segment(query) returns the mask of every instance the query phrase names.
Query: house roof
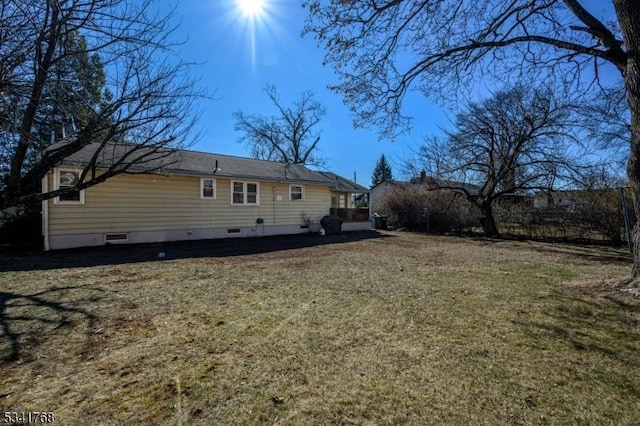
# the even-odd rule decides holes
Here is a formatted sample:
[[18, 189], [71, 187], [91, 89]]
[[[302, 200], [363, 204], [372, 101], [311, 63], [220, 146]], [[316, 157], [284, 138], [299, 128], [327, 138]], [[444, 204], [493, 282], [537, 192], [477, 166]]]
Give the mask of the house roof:
[[369, 190], [372, 191], [380, 186], [385, 185], [407, 185], [411, 183], [406, 181], [390, 180], [383, 180], [375, 185]]
[[357, 183], [336, 174], [328, 171], [318, 171], [314, 172], [321, 175], [325, 178], [333, 182], [334, 184], [333, 186], [334, 190], [341, 192], [366, 193], [370, 192], [369, 189]]
[[437, 179], [429, 176], [421, 178], [413, 178], [408, 181], [386, 180], [379, 183], [372, 188], [372, 190], [383, 184], [388, 184], [396, 186], [424, 186], [430, 189], [435, 189], [441, 187], [454, 189], [459, 188], [467, 190], [471, 195], [479, 194], [481, 187], [473, 184], [442, 179]]
[[[156, 169], [161, 173], [196, 176], [232, 178], [295, 183], [305, 183], [332, 187], [336, 190], [343, 187], [348, 188], [352, 187], [363, 188], [358, 185], [333, 173], [313, 171], [301, 164], [293, 164], [188, 150], [167, 151], [168, 155], [155, 155], [145, 162], [145, 167], [139, 166], [133, 166], [129, 169], [133, 172], [151, 168]], [[98, 168], [108, 168], [116, 161], [126, 155], [132, 146], [128, 144], [111, 144], [101, 151], [96, 164]], [[90, 164], [91, 159], [100, 146], [100, 143], [93, 143], [67, 157], [60, 165], [64, 166], [83, 167]], [[151, 149], [141, 148], [136, 155], [152, 153]]]

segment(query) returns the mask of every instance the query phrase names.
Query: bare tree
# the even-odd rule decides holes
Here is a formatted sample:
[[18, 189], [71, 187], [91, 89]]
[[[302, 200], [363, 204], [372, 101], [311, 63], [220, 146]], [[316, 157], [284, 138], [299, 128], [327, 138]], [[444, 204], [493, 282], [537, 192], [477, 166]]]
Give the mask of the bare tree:
[[[612, 0], [611, 4], [597, 3], [599, 8], [608, 7], [598, 19], [580, 0], [465, 0], [419, 1], [397, 0], [382, 2], [367, 0], [341, 1], [308, 0], [302, 3], [310, 10], [305, 32], [313, 34], [326, 48], [325, 63], [333, 65], [341, 81], [332, 88], [343, 94], [346, 102], [354, 112], [358, 125], [373, 124], [380, 126], [383, 134], [389, 135], [409, 124], [409, 118], [402, 115], [401, 104], [408, 90], [415, 89], [427, 95], [443, 97], [482, 78], [487, 85], [500, 80], [520, 79], [534, 70], [538, 79], [554, 78], [562, 80], [578, 94], [594, 93], [599, 91], [605, 68], [611, 68], [624, 83], [630, 115], [631, 138], [627, 172], [633, 191], [636, 216], [640, 217], [640, 54], [640, 8], [635, 0]], [[640, 220], [634, 228], [634, 264], [629, 283], [635, 287], [640, 286]]]
[[235, 129], [244, 133], [240, 140], [246, 144], [251, 151], [251, 155], [255, 158], [291, 163], [296, 163], [314, 165], [324, 165], [324, 159], [319, 156], [317, 152], [320, 134], [316, 129], [325, 113], [324, 106], [314, 99], [314, 94], [308, 91], [303, 93], [297, 101], [290, 107], [284, 106], [274, 85], [268, 85], [264, 90], [268, 98], [277, 109], [278, 115], [274, 116], [252, 115], [247, 115], [240, 110], [233, 114], [236, 121]]
[[629, 145], [631, 138], [630, 117], [626, 93], [624, 86], [619, 85], [611, 88], [604, 88], [591, 96], [593, 97], [573, 106], [577, 114], [581, 127], [585, 129], [589, 138], [601, 152], [606, 159], [606, 163], [599, 168], [598, 172], [602, 174], [602, 169], [606, 168], [606, 173], [620, 177], [624, 172], [624, 164], [629, 156]]
[[[151, 0], [142, 0], [133, 4], [125, 0], [89, 0], [82, 2], [66, 0], [41, 0], [26, 2], [15, 0], [0, 0], [0, 97], [0, 156], [6, 161], [0, 172], [0, 209], [57, 196], [65, 191], [72, 192], [92, 186], [122, 172], [149, 172], [170, 162], [175, 148], [187, 145], [194, 124], [193, 101], [200, 96], [187, 72], [188, 65], [176, 59], [171, 50], [176, 45], [169, 40], [173, 31], [172, 13], [160, 13], [160, 5]], [[60, 83], [58, 70], [73, 60], [87, 64], [88, 59], [105, 71], [103, 91], [83, 106], [81, 117], [71, 108], [66, 115], [80, 125], [77, 133], [35, 155], [28, 155], [35, 147], [50, 145], [43, 138], [39, 120], [53, 104], [64, 104], [63, 98], [50, 100], [50, 96], [64, 96], [64, 91], [51, 88], [54, 82]], [[88, 147], [94, 150], [92, 160], [85, 164], [76, 187], [40, 194], [40, 182], [45, 173], [66, 157]], [[119, 157], [101, 161], [115, 153]], [[86, 90], [86, 85], [72, 90]]]
[[[482, 215], [482, 225], [485, 235], [493, 237], [498, 236], [498, 229], [494, 215], [494, 207], [497, 201], [507, 195], [527, 193], [535, 189], [550, 189], [556, 178], [570, 175], [578, 168], [577, 151], [568, 149], [575, 141], [570, 132], [573, 122], [570, 111], [564, 104], [558, 103], [548, 90], [527, 91], [522, 85], [511, 89], [501, 91], [480, 103], [471, 103], [455, 117], [454, 130], [446, 130], [443, 138], [432, 139], [430, 143], [421, 147], [419, 151], [419, 165], [439, 174], [436, 181], [441, 188], [454, 189], [464, 194], [468, 201], [477, 206]], [[477, 185], [479, 190], [470, 190], [469, 183]]]

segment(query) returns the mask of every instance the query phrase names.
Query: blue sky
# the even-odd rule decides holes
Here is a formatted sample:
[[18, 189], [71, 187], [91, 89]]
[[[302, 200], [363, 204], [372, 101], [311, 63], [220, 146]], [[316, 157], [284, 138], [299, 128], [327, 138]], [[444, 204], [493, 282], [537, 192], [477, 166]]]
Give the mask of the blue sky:
[[[202, 136], [193, 149], [230, 155], [249, 156], [248, 148], [237, 141], [242, 134], [234, 130], [233, 112], [240, 110], [248, 114], [275, 115], [275, 109], [262, 91], [267, 84], [276, 85], [284, 104], [292, 104], [304, 91], [311, 90], [328, 111], [319, 127], [322, 131], [320, 153], [328, 159], [326, 168], [352, 180], [355, 172], [359, 183], [369, 187], [373, 169], [381, 154], [385, 154], [393, 166], [394, 177], [402, 178], [402, 163], [427, 136], [439, 133], [439, 126], [448, 127], [455, 111], [445, 111], [419, 93], [411, 92], [403, 102], [403, 113], [414, 118], [412, 132], [399, 137], [393, 142], [378, 140], [376, 128], [354, 130], [349, 109], [343, 105], [341, 96], [328, 90], [327, 85], [338, 82], [331, 67], [322, 66], [323, 51], [311, 36], [302, 37], [301, 33], [306, 17], [306, 12], [297, 0], [266, 0], [264, 12], [253, 20], [242, 14], [238, 6], [239, 0], [179, 0], [175, 12], [180, 25], [174, 35], [176, 39], [185, 41], [178, 49], [179, 56], [185, 61], [199, 63], [192, 68], [193, 75], [201, 78], [200, 85], [209, 92], [214, 92], [216, 99], [200, 101]], [[584, 3], [597, 17], [612, 12], [608, 3], [606, 7], [598, 0], [589, 0]], [[479, 94], [488, 90], [480, 84], [471, 90]]]
[[369, 187], [375, 162], [383, 153], [391, 161], [395, 177], [400, 177], [400, 162], [410, 154], [411, 147], [420, 143], [425, 135], [437, 131], [437, 126], [447, 124], [447, 117], [439, 108], [420, 95], [411, 95], [404, 104], [405, 112], [416, 117], [414, 131], [392, 142], [378, 140], [376, 129], [353, 129], [350, 111], [342, 103], [341, 96], [328, 90], [326, 85], [337, 82], [331, 68], [322, 66], [323, 51], [310, 36], [300, 37], [306, 14], [299, 1], [283, 0], [269, 0], [262, 16], [256, 19], [252, 30], [251, 21], [238, 10], [237, 0], [180, 0], [176, 12], [180, 25], [175, 38], [186, 41], [179, 49], [180, 57], [186, 61], [200, 63], [192, 68], [194, 75], [201, 77], [200, 85], [210, 92], [215, 91], [216, 100], [206, 100], [199, 103], [202, 110], [201, 125], [205, 134], [192, 149], [231, 155], [248, 156], [248, 149], [238, 141], [240, 133], [234, 130], [233, 112], [240, 110], [250, 114], [274, 115], [275, 111], [263, 92], [265, 85], [272, 84], [276, 86], [285, 104], [291, 104], [303, 91], [312, 90], [328, 112], [320, 126], [322, 133], [320, 148], [322, 155], [328, 158], [327, 169], [352, 179], [355, 171], [359, 183]]

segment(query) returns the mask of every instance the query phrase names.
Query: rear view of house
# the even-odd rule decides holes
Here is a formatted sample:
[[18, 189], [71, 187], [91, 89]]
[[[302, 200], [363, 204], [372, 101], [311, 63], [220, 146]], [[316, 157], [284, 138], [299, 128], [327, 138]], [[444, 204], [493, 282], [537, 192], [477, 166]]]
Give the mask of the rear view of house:
[[[313, 171], [300, 164], [290, 164], [192, 151], [180, 150], [175, 153], [170, 165], [157, 173], [127, 173], [111, 177], [105, 182], [81, 191], [72, 192], [43, 202], [43, 231], [46, 250], [120, 243], [135, 243], [291, 234], [320, 230], [320, 219], [331, 212], [331, 208], [349, 207], [342, 202], [351, 198], [353, 193], [366, 193], [367, 189], [346, 179]], [[44, 177], [42, 192], [75, 186], [92, 153], [91, 145], [68, 158]], [[343, 225], [343, 230], [369, 229], [368, 215], [361, 212]]]

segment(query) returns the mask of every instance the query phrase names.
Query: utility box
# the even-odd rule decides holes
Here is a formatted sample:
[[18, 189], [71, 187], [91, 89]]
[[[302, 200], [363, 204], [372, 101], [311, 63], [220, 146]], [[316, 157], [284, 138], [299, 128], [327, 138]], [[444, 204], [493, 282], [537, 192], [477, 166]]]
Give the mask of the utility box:
[[333, 234], [339, 234], [342, 232], [341, 227], [343, 222], [341, 218], [335, 215], [327, 215], [322, 218], [320, 222], [325, 231], [326, 235]]

